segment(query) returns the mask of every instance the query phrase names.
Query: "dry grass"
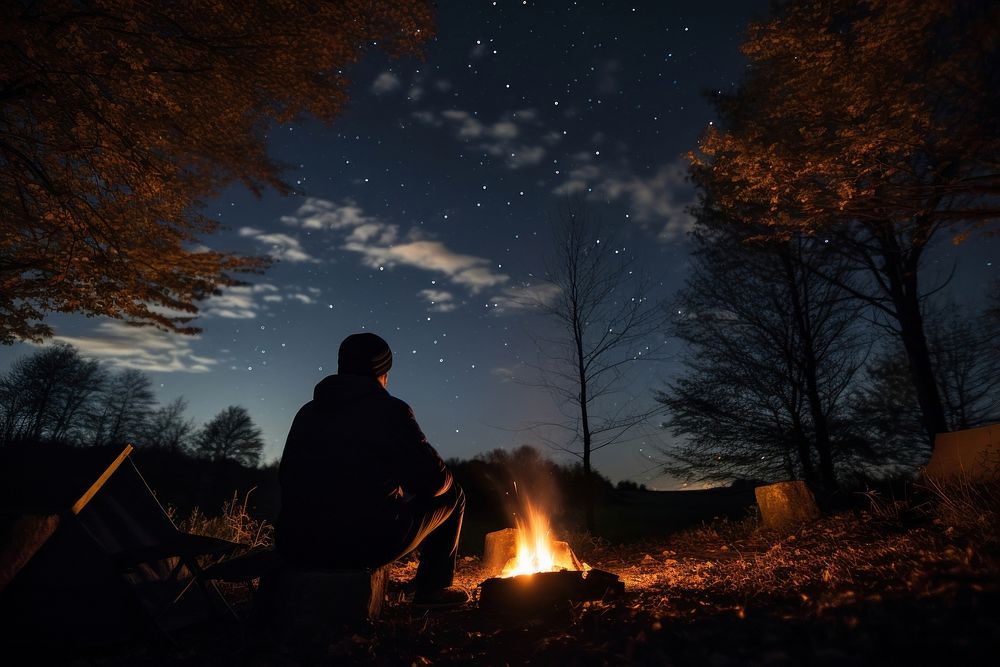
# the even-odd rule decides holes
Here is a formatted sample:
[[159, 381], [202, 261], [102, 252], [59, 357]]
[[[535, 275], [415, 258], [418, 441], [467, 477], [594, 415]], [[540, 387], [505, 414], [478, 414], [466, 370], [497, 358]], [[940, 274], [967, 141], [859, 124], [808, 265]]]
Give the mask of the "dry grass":
[[248, 549], [267, 547], [273, 545], [273, 526], [266, 520], [252, 517], [247, 511], [250, 495], [254, 489], [252, 487], [240, 500], [235, 490], [231, 500], [224, 503], [221, 515], [212, 517], [205, 515], [199, 507], [195, 507], [189, 516], [177, 522], [174, 508], [168, 508], [168, 512], [181, 531], [218, 538], [245, 545]]
[[934, 496], [933, 513], [937, 520], [969, 536], [971, 540], [978, 543], [981, 547], [993, 550], [1000, 550], [1000, 482], [1000, 471], [990, 480], [973, 480], [966, 476], [957, 476], [947, 480], [928, 478], [924, 481], [926, 488]]

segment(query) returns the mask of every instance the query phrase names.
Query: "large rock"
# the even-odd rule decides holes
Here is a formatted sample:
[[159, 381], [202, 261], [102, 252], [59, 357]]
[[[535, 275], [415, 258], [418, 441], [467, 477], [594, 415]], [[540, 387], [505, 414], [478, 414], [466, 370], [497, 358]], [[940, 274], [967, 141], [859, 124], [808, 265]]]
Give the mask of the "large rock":
[[1000, 475], [1000, 423], [987, 426], [947, 433], [937, 434], [931, 459], [924, 470], [924, 477], [944, 482], [957, 480], [972, 481], [981, 481], [995, 479]]
[[760, 510], [762, 524], [766, 529], [783, 531], [804, 523], [819, 519], [820, 513], [813, 495], [804, 481], [795, 480], [760, 486], [755, 489], [755, 494]]
[[255, 603], [261, 607], [256, 612], [258, 622], [267, 624], [278, 641], [289, 644], [304, 644], [321, 642], [339, 633], [346, 627], [355, 626], [380, 616], [386, 593], [388, 578], [388, 567], [372, 570], [304, 570], [283, 568], [264, 577]]

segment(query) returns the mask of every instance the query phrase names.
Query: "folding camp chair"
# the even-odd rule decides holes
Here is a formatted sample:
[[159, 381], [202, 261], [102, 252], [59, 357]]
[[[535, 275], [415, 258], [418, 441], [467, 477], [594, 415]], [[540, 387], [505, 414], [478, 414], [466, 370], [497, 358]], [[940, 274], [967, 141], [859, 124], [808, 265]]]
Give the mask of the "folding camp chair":
[[210, 564], [231, 554], [242, 546], [235, 542], [180, 531], [160, 504], [131, 459], [132, 445], [128, 445], [102, 474], [72, 506], [71, 511], [86, 531], [111, 559], [121, 574], [135, 590], [141, 602], [161, 629], [168, 632], [195, 619], [205, 605], [183, 604], [193, 588], [197, 588], [208, 607], [236, 616], [210, 580], [204, 577], [204, 571], [199, 559], [207, 559]]
[[4, 469], [0, 469], [0, 526], [9, 542], [0, 552], [0, 608], [18, 613], [17, 624], [7, 624], [12, 636], [31, 633], [66, 642], [101, 643], [125, 639], [129, 634], [151, 627], [169, 638], [173, 631], [197, 621], [236, 616], [203, 568], [229, 555], [242, 546], [234, 542], [178, 531], [132, 461], [130, 444], [117, 454], [101, 448], [76, 449], [36, 448], [3, 452]]

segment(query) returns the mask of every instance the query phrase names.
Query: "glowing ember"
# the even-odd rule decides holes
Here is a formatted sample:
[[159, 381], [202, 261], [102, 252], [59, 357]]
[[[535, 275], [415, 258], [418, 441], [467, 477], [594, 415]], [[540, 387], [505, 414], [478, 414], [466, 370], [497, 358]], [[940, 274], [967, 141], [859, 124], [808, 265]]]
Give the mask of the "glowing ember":
[[551, 527], [547, 516], [529, 502], [524, 501], [524, 517], [516, 517], [516, 555], [507, 562], [500, 576], [505, 578], [519, 575], [566, 570], [589, 570], [589, 566], [578, 561], [567, 543], [553, 540]]

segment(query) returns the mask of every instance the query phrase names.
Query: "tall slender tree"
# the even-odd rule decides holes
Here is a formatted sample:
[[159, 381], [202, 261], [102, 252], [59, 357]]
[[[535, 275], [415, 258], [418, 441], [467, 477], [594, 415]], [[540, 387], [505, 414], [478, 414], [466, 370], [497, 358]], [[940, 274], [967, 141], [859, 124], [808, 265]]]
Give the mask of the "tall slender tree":
[[564, 408], [565, 422], [555, 425], [570, 437], [561, 439], [558, 447], [579, 457], [591, 491], [585, 495], [584, 512], [587, 529], [596, 531], [592, 453], [622, 441], [630, 431], [644, 423], [658, 408], [627, 395], [630, 366], [657, 358], [663, 342], [662, 330], [665, 314], [662, 304], [650, 299], [648, 282], [641, 276], [630, 254], [618, 242], [613, 233], [579, 203], [569, 203], [551, 220], [554, 234], [553, 250], [546, 268], [546, 278], [554, 299], [529, 297], [530, 306], [545, 316], [556, 332], [553, 336], [539, 336], [540, 352], [546, 360], [539, 366], [538, 383], [550, 392]]

